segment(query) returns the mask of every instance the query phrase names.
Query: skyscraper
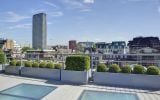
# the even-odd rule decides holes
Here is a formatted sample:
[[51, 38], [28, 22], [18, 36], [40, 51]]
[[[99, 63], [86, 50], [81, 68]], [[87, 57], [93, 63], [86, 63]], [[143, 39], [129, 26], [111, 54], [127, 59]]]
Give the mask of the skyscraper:
[[32, 47], [35, 49], [46, 49], [47, 47], [47, 25], [46, 14], [44, 13], [39, 13], [34, 15], [33, 14], [33, 18], [32, 25], [33, 23], [32, 30]]

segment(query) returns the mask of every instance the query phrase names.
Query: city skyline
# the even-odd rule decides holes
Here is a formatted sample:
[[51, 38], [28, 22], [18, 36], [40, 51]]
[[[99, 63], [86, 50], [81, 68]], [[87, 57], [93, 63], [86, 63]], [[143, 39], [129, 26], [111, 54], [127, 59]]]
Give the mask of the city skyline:
[[1, 8], [0, 13], [0, 38], [7, 38], [16, 40], [19, 44], [23, 44], [28, 43], [32, 44], [32, 16], [37, 13], [42, 12], [47, 13], [48, 35], [48, 45], [64, 44], [68, 44], [68, 40], [87, 41], [91, 41], [95, 42], [102, 41], [106, 42], [117, 41], [126, 41], [130, 40], [134, 37], [141, 36], [156, 36], [160, 37], [160, 27], [159, 29], [160, 23], [160, 0], [114, 0], [116, 1], [110, 0], [52, 0], [33, 0], [35, 1], [24, 0], [17, 2], [17, 0], [8, 1], [6, 0], [2, 0], [0, 4]]

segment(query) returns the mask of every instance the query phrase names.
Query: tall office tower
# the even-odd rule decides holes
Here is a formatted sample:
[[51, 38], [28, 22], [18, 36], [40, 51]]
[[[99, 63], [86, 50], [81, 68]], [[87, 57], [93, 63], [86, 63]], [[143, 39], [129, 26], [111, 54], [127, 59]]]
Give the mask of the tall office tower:
[[33, 19], [32, 24], [33, 24], [32, 29], [32, 47], [35, 49], [46, 49], [47, 47], [47, 25], [46, 14], [44, 13], [41, 13], [33, 15]]

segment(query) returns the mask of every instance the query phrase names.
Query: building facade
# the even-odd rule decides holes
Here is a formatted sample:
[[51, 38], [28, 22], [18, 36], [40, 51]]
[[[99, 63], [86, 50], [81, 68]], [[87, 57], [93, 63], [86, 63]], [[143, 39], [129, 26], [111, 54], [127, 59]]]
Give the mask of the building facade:
[[91, 52], [92, 47], [93, 49], [94, 43], [95, 42], [78, 42], [77, 45], [77, 49], [79, 52], [83, 52], [83, 53], [87, 52]]
[[76, 40], [70, 40], [69, 43], [69, 49], [73, 51], [76, 50], [77, 44], [76, 45]]
[[9, 39], [0, 39], [0, 48], [3, 50], [12, 50], [14, 47], [14, 41]]
[[99, 53], [115, 54], [126, 54], [127, 52], [127, 47], [125, 41], [113, 41], [112, 43], [100, 42], [96, 43], [96, 47]]
[[41, 13], [33, 15], [33, 20], [32, 25], [33, 23], [32, 32], [32, 47], [35, 49], [46, 49], [47, 47], [47, 23], [46, 14], [44, 13]]
[[133, 38], [133, 40], [129, 41], [128, 46], [129, 46], [129, 50], [131, 54], [142, 53], [160, 53], [160, 41], [158, 37], [135, 37], [137, 38]]

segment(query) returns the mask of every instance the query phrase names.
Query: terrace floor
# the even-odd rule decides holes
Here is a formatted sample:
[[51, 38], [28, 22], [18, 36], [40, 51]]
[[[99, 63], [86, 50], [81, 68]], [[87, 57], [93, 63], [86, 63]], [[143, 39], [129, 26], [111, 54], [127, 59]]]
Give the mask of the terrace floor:
[[0, 74], [0, 91], [14, 86], [23, 83], [35, 84], [42, 85], [52, 86], [56, 86], [58, 87], [57, 89], [53, 91], [41, 100], [73, 100], [77, 100], [81, 94], [83, 90], [88, 90], [105, 91], [112, 92], [129, 93], [133, 93], [137, 94], [140, 100], [160, 100], [160, 90], [158, 91], [145, 90], [131, 89], [127, 88], [109, 87], [105, 86], [91, 85], [76, 85], [68, 84], [56, 81], [47, 80], [41, 79], [29, 78], [16, 76], [10, 75]]

